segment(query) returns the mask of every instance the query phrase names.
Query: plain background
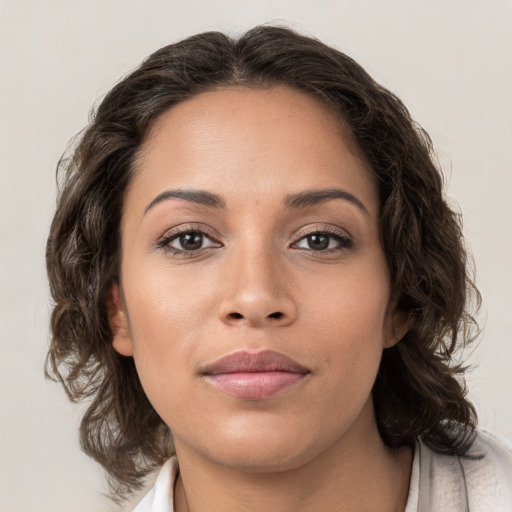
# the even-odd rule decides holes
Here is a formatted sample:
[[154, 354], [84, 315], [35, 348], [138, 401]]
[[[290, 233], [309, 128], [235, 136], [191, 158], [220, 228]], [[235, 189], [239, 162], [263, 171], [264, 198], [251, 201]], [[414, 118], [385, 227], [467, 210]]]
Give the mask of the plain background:
[[79, 451], [77, 429], [82, 407], [69, 405], [61, 387], [43, 379], [43, 362], [48, 340], [49, 299], [44, 266], [44, 246], [55, 202], [54, 167], [70, 138], [86, 124], [90, 107], [121, 77], [153, 50], [193, 33], [214, 29], [236, 34], [262, 22], [282, 22], [339, 48], [358, 60], [372, 75], [404, 100], [417, 120], [430, 132], [446, 174], [448, 194], [464, 213], [464, 230], [477, 265], [477, 280], [485, 302], [479, 317], [484, 330], [479, 344], [469, 360], [478, 367], [469, 377], [470, 395], [477, 405], [483, 425], [512, 438], [511, 370], [512, 352], [512, 231], [511, 208], [512, 182], [512, 4], [510, 0], [388, 0], [384, 1], [316, 0], [201, 1], [197, 0], [0, 0], [0, 284], [0, 361], [0, 510], [12, 512], [51, 511], [113, 511], [118, 509], [101, 494], [106, 490], [100, 468]]

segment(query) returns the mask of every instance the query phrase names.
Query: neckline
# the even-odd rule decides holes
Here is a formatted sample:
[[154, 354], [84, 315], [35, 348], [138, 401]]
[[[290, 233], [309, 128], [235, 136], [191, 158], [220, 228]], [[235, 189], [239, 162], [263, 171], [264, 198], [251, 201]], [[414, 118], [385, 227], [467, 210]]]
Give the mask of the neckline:
[[[146, 496], [152, 500], [147, 503], [151, 508], [141, 508], [137, 507], [134, 512], [159, 511], [174, 512], [174, 491], [179, 473], [179, 465], [175, 455], [164, 463], [159, 473], [152, 489], [151, 496]], [[408, 495], [406, 505], [404, 512], [417, 512], [419, 504], [420, 463], [420, 453], [419, 441], [415, 440], [414, 453]], [[146, 500], [143, 500], [139, 506], [142, 506]]]

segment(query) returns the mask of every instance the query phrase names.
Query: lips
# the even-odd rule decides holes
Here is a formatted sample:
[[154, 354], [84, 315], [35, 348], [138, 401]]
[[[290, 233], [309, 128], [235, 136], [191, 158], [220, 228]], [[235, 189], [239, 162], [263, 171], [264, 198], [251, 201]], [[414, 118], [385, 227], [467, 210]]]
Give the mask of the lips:
[[218, 389], [230, 395], [247, 400], [259, 400], [271, 397], [301, 382], [311, 371], [299, 364], [292, 359], [278, 352], [268, 350], [254, 353], [245, 351], [236, 352], [223, 357], [211, 364], [206, 366], [201, 373], [209, 383]]

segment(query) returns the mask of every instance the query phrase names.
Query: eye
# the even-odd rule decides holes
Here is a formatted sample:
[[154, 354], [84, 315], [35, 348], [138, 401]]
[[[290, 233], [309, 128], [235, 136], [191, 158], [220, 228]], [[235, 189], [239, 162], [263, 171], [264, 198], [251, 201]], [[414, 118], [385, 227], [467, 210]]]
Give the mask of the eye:
[[221, 245], [214, 241], [204, 232], [196, 230], [188, 230], [168, 235], [158, 242], [158, 246], [175, 253], [185, 253], [196, 252], [211, 247], [218, 247]]
[[346, 236], [340, 234], [327, 232], [314, 232], [307, 235], [298, 240], [294, 245], [296, 248], [310, 250], [320, 252], [327, 252], [352, 248], [353, 244], [352, 240]]

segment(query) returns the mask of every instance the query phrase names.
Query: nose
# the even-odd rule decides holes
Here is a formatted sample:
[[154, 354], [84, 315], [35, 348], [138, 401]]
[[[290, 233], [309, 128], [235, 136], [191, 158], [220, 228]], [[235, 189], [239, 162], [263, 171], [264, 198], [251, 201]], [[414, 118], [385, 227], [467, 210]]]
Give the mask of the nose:
[[296, 304], [290, 293], [291, 284], [287, 278], [287, 273], [279, 261], [279, 257], [270, 250], [264, 251], [252, 251], [248, 248], [240, 250], [225, 262], [221, 285], [222, 295], [219, 307], [219, 316], [222, 321], [230, 325], [244, 325], [252, 327], [282, 327], [290, 325], [296, 320], [297, 312]]

